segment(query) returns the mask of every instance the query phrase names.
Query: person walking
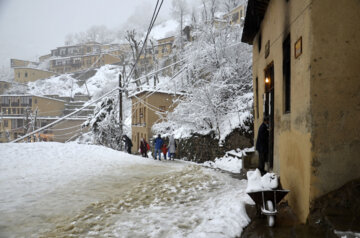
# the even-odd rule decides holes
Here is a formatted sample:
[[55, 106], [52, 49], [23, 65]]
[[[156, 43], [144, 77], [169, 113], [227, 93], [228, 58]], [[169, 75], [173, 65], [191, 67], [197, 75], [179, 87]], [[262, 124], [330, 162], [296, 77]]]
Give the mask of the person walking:
[[260, 171], [262, 175], [266, 173], [265, 168], [265, 162], [269, 161], [268, 160], [268, 147], [269, 133], [268, 129], [269, 123], [269, 117], [265, 116], [263, 122], [260, 126], [258, 132], [258, 134], [256, 144], [256, 150], [258, 151], [259, 155], [259, 161], [258, 168]]
[[164, 143], [161, 149], [164, 156], [164, 160], [168, 159], [167, 158], [167, 155], [166, 157], [168, 149], [166, 144]]
[[131, 148], [133, 145], [131, 140], [127, 135], [123, 135], [123, 140], [125, 143], [125, 148], [128, 153], [131, 154]]
[[147, 153], [148, 149], [148, 145], [145, 139], [143, 138], [142, 137], [140, 144], [140, 151], [143, 157], [148, 157]]
[[163, 139], [161, 137], [159, 133], [157, 138], [156, 138], [154, 142], [155, 146], [155, 154], [154, 158], [156, 161], [157, 157], [157, 153], [159, 156], [159, 160], [161, 160], [161, 149], [164, 143]]
[[174, 134], [173, 136], [172, 134], [169, 140], [169, 147], [168, 145], [169, 153], [169, 160], [172, 160], [170, 159], [174, 160], [176, 148], [176, 143], [174, 138]]

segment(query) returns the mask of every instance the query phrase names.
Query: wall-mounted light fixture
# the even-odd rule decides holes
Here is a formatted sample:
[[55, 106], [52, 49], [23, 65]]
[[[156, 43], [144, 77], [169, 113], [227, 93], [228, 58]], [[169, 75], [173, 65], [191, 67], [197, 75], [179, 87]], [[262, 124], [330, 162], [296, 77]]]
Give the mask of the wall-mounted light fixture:
[[266, 77], [265, 79], [265, 83], [268, 84], [270, 83], [270, 81], [269, 77]]

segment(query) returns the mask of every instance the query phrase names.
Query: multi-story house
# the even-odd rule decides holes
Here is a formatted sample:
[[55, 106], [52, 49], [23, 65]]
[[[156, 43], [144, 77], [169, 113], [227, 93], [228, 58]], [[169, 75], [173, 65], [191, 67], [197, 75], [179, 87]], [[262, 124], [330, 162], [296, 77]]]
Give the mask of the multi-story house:
[[[69, 108], [67, 100], [47, 97], [43, 96], [27, 95], [0, 95], [0, 142], [8, 142], [26, 134], [27, 133], [44, 126], [58, 119], [66, 113], [66, 109]], [[37, 134], [38, 139], [63, 142], [75, 135], [77, 130], [73, 128], [78, 125], [78, 129], [80, 129], [81, 125], [86, 119], [86, 115], [69, 118], [66, 120], [44, 131]]]
[[141, 73], [146, 73], [154, 69], [155, 64], [159, 64], [162, 62], [162, 66], [166, 66], [170, 64], [171, 63], [171, 59], [169, 59], [169, 56], [173, 50], [175, 38], [174, 36], [169, 36], [171, 37], [168, 37], [157, 40], [157, 44], [152, 47], [147, 47], [144, 51], [140, 56], [139, 60], [139, 64], [138, 68]]
[[50, 77], [57, 74], [76, 72], [85, 70], [89, 68], [96, 68], [108, 64], [121, 64], [125, 61], [125, 56], [129, 49], [128, 45], [124, 44], [101, 44], [94, 42], [90, 42], [90, 43], [66, 46], [59, 47], [51, 51], [51, 54], [45, 55], [39, 58], [39, 63], [14, 59], [11, 59], [11, 65], [14, 69], [15, 81], [24, 83]]
[[48, 78], [53, 76], [57, 74], [54, 72], [44, 70], [28, 67], [14, 67], [14, 80], [19, 83], [24, 83], [36, 81], [36, 80]]
[[232, 25], [236, 24], [240, 24], [242, 23], [242, 19], [245, 15], [245, 9], [244, 5], [239, 5], [231, 10], [226, 14], [223, 16], [223, 20], [224, 19], [230, 23]]
[[[255, 137], [265, 116], [270, 117], [269, 130], [269, 155], [270, 167], [279, 174], [283, 188], [292, 190], [286, 198], [302, 223], [306, 222], [317, 201], [327, 194], [336, 191], [347, 183], [356, 181], [360, 175], [360, 129], [359, 125], [360, 111], [360, 82], [359, 73], [360, 51], [360, 5], [358, 0], [339, 1], [335, 0], [305, 0], [301, 1], [285, 0], [249, 0], [245, 20], [242, 41], [253, 46], [253, 59], [254, 121]], [[333, 214], [339, 216], [343, 210], [334, 206]], [[352, 201], [344, 201], [347, 209], [352, 209], [349, 205]], [[356, 224], [355, 219], [348, 224]]]
[[36, 62], [29, 61], [17, 59], [10, 59], [10, 64], [11, 68], [20, 67], [27, 67], [31, 65], [36, 66], [39, 64]]
[[180, 94], [150, 90], [145, 90], [136, 93], [130, 96], [132, 103], [132, 140], [133, 144], [132, 151], [133, 153], [137, 153], [139, 149], [140, 145], [141, 138], [143, 138], [148, 142], [152, 139], [153, 135], [151, 129], [154, 124], [162, 120], [160, 114], [166, 115], [166, 112], [173, 111], [176, 106], [177, 105], [173, 103], [175, 99], [181, 96]]

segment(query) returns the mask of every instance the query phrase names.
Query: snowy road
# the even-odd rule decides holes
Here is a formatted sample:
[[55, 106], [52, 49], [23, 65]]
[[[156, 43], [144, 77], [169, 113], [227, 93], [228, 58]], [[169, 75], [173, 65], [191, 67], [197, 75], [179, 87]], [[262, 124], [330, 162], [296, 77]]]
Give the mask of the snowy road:
[[246, 182], [231, 178], [229, 175], [199, 166], [178, 161], [156, 161], [126, 154], [99, 146], [83, 145], [72, 143], [65, 144], [55, 143], [35, 143], [31, 144], [0, 144], [1, 157], [0, 162], [0, 237], [197, 237], [232, 237], [240, 235], [243, 227], [249, 223], [249, 219], [245, 212], [244, 203], [249, 202], [249, 197], [245, 194]]

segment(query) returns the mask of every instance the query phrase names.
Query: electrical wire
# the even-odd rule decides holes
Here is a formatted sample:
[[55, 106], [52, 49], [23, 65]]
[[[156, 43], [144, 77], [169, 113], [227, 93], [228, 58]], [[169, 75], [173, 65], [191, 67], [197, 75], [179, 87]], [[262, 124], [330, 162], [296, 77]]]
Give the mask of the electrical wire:
[[159, 7], [158, 9], [159, 1], [160, 0], [157, 0], [157, 2], [151, 19], [146, 36], [144, 40], [144, 42], [139, 53], [136, 58], [135, 62], [132, 68], [125, 81], [125, 89], [129, 83], [129, 79], [132, 75], [132, 74], [138, 63], [140, 57], [147, 42], [148, 37], [151, 31], [156, 20], [162, 5], [164, 0], [161, 0], [161, 2]]

